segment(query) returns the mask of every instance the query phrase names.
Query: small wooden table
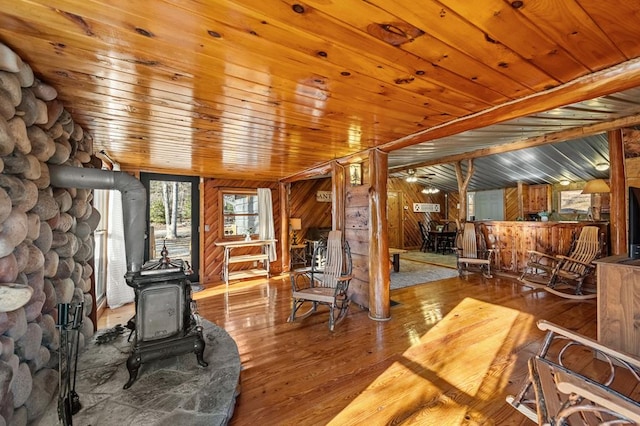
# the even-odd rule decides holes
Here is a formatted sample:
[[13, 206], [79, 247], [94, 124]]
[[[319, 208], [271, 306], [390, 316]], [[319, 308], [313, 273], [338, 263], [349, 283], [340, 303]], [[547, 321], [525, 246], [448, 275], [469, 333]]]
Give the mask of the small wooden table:
[[408, 251], [407, 250], [395, 248], [389, 248], [389, 255], [392, 256], [392, 260], [393, 268], [394, 272], [399, 272], [400, 268], [400, 260], [399, 256], [401, 253], [405, 253]]
[[[269, 273], [270, 259], [268, 246], [278, 240], [274, 240], [222, 241], [215, 242], [215, 245], [224, 248], [224, 261], [222, 273], [225, 284], [228, 284], [230, 279], [236, 279], [253, 278], [261, 276], [269, 277]], [[241, 247], [261, 247], [261, 253], [255, 254], [246, 254], [234, 256], [231, 255], [231, 249]], [[229, 269], [230, 264], [237, 263], [244, 263], [245, 265], [254, 262], [262, 262], [262, 268], [253, 268], [230, 272]]]

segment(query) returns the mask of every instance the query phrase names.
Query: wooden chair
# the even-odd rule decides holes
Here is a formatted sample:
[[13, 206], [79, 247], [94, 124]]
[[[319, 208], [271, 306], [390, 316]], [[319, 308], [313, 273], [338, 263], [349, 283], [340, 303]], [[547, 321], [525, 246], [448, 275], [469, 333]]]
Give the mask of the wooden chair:
[[425, 252], [429, 251], [430, 250], [434, 250], [435, 252], [434, 244], [429, 234], [427, 227], [423, 223], [419, 221], [418, 224], [420, 230], [422, 241], [420, 251]]
[[[584, 226], [581, 231], [578, 239], [574, 241], [568, 255], [551, 255], [535, 251], [529, 251], [529, 260], [519, 279], [524, 282], [534, 287], [543, 288], [552, 293], [566, 298], [579, 299], [595, 298], [597, 294], [583, 294], [583, 281], [596, 269], [593, 261], [601, 255], [603, 247], [603, 239], [598, 226]], [[570, 287], [572, 292], [560, 291]]]
[[[640, 424], [640, 402], [631, 398], [631, 393], [640, 383], [640, 360], [628, 354], [619, 352], [600, 344], [596, 341], [546, 321], [538, 321], [538, 328], [547, 332], [539, 353], [529, 360], [529, 376], [518, 395], [507, 397], [507, 402], [530, 419], [541, 425], [557, 425]], [[585, 347], [593, 351], [597, 357], [590, 369], [582, 367], [577, 372], [578, 366], [585, 363], [575, 360], [575, 350], [580, 347]], [[624, 389], [632, 389], [628, 394], [622, 393], [623, 388], [613, 389], [624, 382]], [[628, 380], [636, 381], [629, 386]], [[620, 376], [615, 384], [616, 375]], [[626, 375], [623, 380], [621, 373]]]
[[[347, 292], [352, 276], [352, 263], [349, 245], [346, 241], [342, 241], [342, 231], [331, 231], [326, 242], [318, 244], [312, 256], [312, 263], [310, 267], [293, 271], [291, 275], [292, 295], [292, 311], [288, 321], [292, 322], [299, 318], [304, 318], [316, 312], [318, 305], [327, 305], [329, 309], [329, 328], [332, 332], [336, 324], [340, 322], [347, 314], [350, 301]], [[312, 304], [305, 313], [297, 315], [298, 311], [306, 303]], [[336, 318], [335, 310], [339, 311]]]
[[491, 264], [494, 254], [493, 248], [488, 248], [483, 232], [477, 235], [474, 223], [468, 222], [464, 224], [462, 232], [458, 234], [456, 245], [457, 245], [457, 264], [459, 275], [462, 276], [464, 272], [470, 270], [470, 267], [479, 268], [485, 277], [491, 278]]

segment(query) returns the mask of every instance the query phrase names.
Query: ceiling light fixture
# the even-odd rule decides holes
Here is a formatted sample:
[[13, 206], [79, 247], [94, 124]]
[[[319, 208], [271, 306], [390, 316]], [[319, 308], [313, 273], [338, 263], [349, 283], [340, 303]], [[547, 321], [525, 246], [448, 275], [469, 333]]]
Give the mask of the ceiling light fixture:
[[595, 165], [595, 169], [598, 171], [605, 171], [609, 169], [609, 164], [607, 163], [598, 163]]
[[440, 192], [441, 191], [437, 188], [433, 187], [428, 187], [430, 188], [424, 187], [421, 192], [424, 194], [435, 194]]
[[564, 186], [568, 186], [570, 183], [570, 181], [568, 180], [561, 180], [560, 183], [560, 185]]
[[415, 175], [415, 171], [414, 169], [410, 169], [407, 171], [408, 175], [406, 178], [406, 182], [411, 183], [417, 182], [417, 178]]

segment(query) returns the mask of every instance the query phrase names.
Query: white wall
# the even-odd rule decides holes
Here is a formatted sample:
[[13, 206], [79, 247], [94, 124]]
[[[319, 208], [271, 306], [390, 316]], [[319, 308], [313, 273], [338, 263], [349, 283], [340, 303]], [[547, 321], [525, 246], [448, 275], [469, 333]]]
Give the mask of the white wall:
[[503, 188], [498, 190], [481, 191], [475, 192], [475, 220], [504, 220], [504, 192]]

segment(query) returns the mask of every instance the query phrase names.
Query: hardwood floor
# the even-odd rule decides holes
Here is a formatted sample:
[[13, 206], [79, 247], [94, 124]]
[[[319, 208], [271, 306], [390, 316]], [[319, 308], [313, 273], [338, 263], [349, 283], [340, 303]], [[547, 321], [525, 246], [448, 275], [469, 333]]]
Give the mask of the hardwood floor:
[[[287, 323], [291, 302], [288, 275], [265, 280], [237, 282], [228, 285], [211, 286], [195, 295], [201, 315], [225, 329], [237, 343], [242, 362], [241, 391], [231, 425], [360, 425], [412, 424], [429, 425], [531, 425], [530, 421], [505, 403], [505, 396], [517, 392], [526, 375], [526, 362], [539, 348], [543, 335], [535, 326], [537, 319], [546, 319], [593, 338], [596, 334], [596, 304], [593, 300], [576, 302], [522, 286], [517, 280], [506, 277], [487, 279], [476, 274], [391, 291], [391, 300], [399, 303], [391, 308], [391, 320], [377, 323], [357, 306], [352, 306], [348, 317], [331, 333], [328, 329], [328, 316], [325, 309], [299, 322]], [[99, 329], [126, 322], [132, 314], [132, 306], [108, 312], [98, 322]]]

